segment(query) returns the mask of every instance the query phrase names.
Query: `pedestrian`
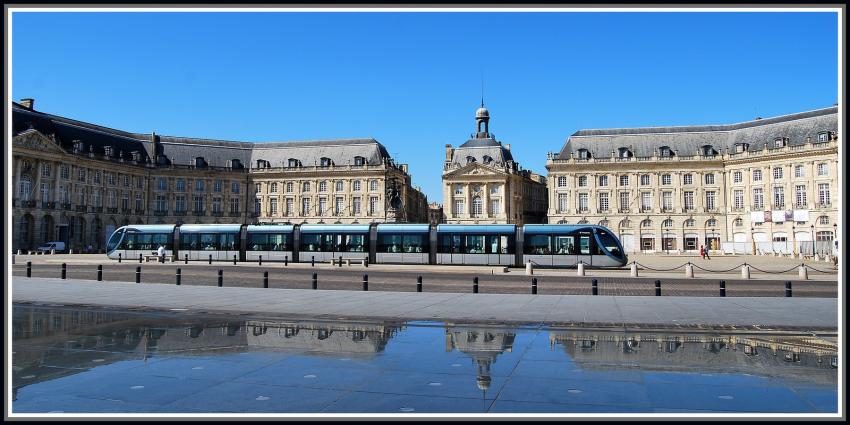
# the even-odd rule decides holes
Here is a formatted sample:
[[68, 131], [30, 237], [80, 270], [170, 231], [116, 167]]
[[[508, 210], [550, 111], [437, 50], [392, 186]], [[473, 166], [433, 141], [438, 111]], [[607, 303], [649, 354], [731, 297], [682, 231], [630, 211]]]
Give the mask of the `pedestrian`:
[[704, 255], [705, 259], [709, 260], [711, 259], [709, 253], [710, 249], [707, 247], [704, 252]]
[[702, 259], [704, 260], [706, 256], [706, 252], [704, 246], [702, 245], [700, 246], [700, 250], [699, 252]]
[[161, 245], [158, 247], [157, 254], [160, 258], [160, 262], [163, 263], [164, 263], [165, 253], [165, 248]]

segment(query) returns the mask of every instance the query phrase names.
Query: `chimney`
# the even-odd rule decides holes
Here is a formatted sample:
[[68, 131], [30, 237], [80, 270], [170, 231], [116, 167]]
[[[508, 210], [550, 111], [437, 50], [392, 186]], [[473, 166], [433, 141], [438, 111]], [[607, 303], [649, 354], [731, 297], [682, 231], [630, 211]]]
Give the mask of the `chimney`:
[[34, 110], [34, 99], [30, 98], [23, 98], [25, 99], [21, 99], [20, 104], [26, 108], [32, 110]]
[[508, 144], [505, 144], [504, 146], [506, 150], [510, 151], [510, 146], [512, 145]]
[[446, 150], [446, 154], [445, 161], [447, 162], [451, 162], [453, 154], [453, 150], [451, 145], [450, 144], [446, 144], [445, 146]]

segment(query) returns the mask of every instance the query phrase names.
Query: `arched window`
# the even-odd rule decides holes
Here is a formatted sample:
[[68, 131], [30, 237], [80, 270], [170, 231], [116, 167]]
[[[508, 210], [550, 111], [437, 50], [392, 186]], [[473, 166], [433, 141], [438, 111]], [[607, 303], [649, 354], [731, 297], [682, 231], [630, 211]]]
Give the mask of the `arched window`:
[[329, 158], [325, 157], [322, 157], [320, 160], [320, 166], [323, 167], [328, 167], [332, 165], [333, 165], [333, 161]]
[[734, 225], [735, 227], [739, 227], [743, 226], [743, 219], [741, 218], [738, 218], [734, 219]]
[[641, 227], [646, 228], [652, 227], [652, 222], [650, 219], [646, 219], [641, 222]]
[[484, 155], [483, 158], [483, 162], [484, 164], [488, 164], [492, 162], [494, 160], [488, 155]]
[[674, 154], [672, 150], [669, 146], [663, 146], [659, 148], [659, 153], [661, 157], [663, 157], [668, 158], [673, 156]]
[[588, 223], [587, 219], [584, 219], [583, 217], [583, 219], [577, 222], [577, 224], [586, 224]]
[[475, 157], [471, 156], [467, 156], [466, 159], [466, 163], [468, 164], [476, 162], [476, 161]]
[[692, 219], [688, 219], [683, 223], [685, 223], [685, 227], [694, 227], [695, 225], [695, 221]]
[[628, 219], [624, 219], [620, 221], [619, 226], [621, 228], [627, 228], [631, 227], [631, 224], [629, 220]]
[[673, 227], [673, 220], [671, 219], [665, 219], [662, 223], [662, 227], [666, 228], [670, 228]]
[[482, 213], [483, 206], [481, 197], [477, 196], [475, 196], [472, 201], [472, 215], [475, 217], [480, 216]]
[[202, 157], [196, 157], [195, 160], [195, 167], [198, 168], [205, 168], [207, 167], [207, 163], [205, 159]]
[[633, 155], [632, 151], [626, 147], [623, 147], [619, 148], [619, 157], [622, 158], [631, 158]]
[[19, 197], [23, 201], [27, 201], [31, 199], [32, 191], [32, 181], [29, 175], [22, 175], [20, 181]]
[[703, 145], [700, 150], [702, 155], [705, 156], [713, 156], [717, 155], [717, 151], [710, 145]]
[[609, 221], [606, 219], [602, 219], [604, 220], [599, 221], [598, 225], [600, 226], [607, 227], [609, 226]]
[[707, 228], [716, 227], [717, 227], [717, 223], [716, 219], [708, 219], [705, 224]]
[[822, 225], [826, 225], [830, 224], [830, 219], [828, 216], [824, 215], [825, 216], [820, 216], [818, 219], [818, 223]]
[[19, 239], [19, 246], [25, 249], [31, 248], [31, 242], [30, 231], [32, 224], [32, 217], [28, 214], [22, 216], [19, 223], [19, 231], [18, 235]]

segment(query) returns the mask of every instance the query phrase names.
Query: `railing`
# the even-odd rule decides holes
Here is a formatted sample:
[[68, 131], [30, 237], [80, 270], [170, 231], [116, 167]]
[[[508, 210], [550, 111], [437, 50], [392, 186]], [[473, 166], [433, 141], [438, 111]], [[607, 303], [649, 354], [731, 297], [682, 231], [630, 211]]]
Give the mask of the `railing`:
[[145, 210], [143, 209], [136, 209], [135, 212], [135, 214], [139, 215], [143, 215], [145, 214]]
[[126, 208], [121, 210], [122, 214], [126, 215], [130, 215], [132, 214], [132, 210], [128, 208]]
[[816, 203], [815, 206], [816, 209], [823, 209], [831, 207], [831, 203]]
[[762, 205], [753, 205], [750, 207], [751, 211], [762, 211], [764, 210], [764, 206]]
[[90, 206], [91, 212], [96, 213], [102, 213], [103, 211], [103, 207], [101, 206], [92, 206], [91, 208]]
[[118, 208], [116, 207], [108, 207], [107, 209], [107, 213], [112, 214], [117, 214], [118, 212]]
[[224, 212], [222, 211], [212, 211], [211, 215], [214, 217], [222, 217], [224, 214]]
[[670, 207], [671, 208], [663, 208], [662, 207], [661, 212], [666, 213], [672, 213], [674, 212], [674, 208]]
[[55, 209], [56, 205], [56, 202], [52, 202], [42, 201], [42, 208], [47, 209]]
[[620, 213], [630, 213], [631, 209], [630, 208], [626, 208], [624, 209], [622, 208], [617, 211]]
[[193, 211], [193, 215], [196, 216], [205, 216], [206, 214], [206, 212], [204, 211]]
[[156, 210], [153, 212], [154, 216], [166, 216], [168, 215], [168, 211], [166, 210]]
[[241, 213], [237, 211], [232, 211], [227, 215], [230, 217], [237, 217], [241, 216]]
[[75, 211], [78, 212], [86, 212], [88, 207], [85, 205], [78, 205], [75, 207]]
[[173, 214], [175, 216], [186, 216], [188, 215], [188, 211], [187, 210], [184, 210], [180, 211], [174, 211]]

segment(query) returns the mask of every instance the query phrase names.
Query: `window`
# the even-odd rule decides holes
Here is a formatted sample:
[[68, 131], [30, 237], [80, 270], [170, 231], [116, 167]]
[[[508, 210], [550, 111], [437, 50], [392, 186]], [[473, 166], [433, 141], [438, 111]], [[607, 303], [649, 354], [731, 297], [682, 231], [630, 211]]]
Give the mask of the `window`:
[[114, 190], [109, 190], [108, 195], [108, 206], [111, 208], [116, 208], [117, 206], [117, 198], [116, 191]]
[[203, 180], [196, 180], [195, 185], [195, 191], [204, 191], [205, 189], [205, 181]]
[[578, 180], [578, 186], [581, 187], [586, 187], [588, 183], [588, 179], [587, 176], [580, 176]]
[[294, 215], [294, 198], [286, 198], [285, 201], [285, 207], [284, 212], [285, 216], [289, 217]]
[[599, 210], [605, 212], [609, 211], [609, 194], [607, 193], [599, 193], [598, 196], [599, 206]]
[[711, 146], [709, 145], [706, 145], [702, 146], [701, 151], [703, 156], [712, 156], [717, 155], [717, 151]]
[[608, 176], [606, 175], [603, 175], [599, 176], [599, 186], [602, 187], [607, 187], [608, 185]]
[[753, 170], [752, 176], [753, 176], [752, 180], [755, 181], [762, 181], [762, 171], [757, 169], [758, 170]]
[[204, 210], [204, 200], [203, 196], [194, 196], [194, 211], [199, 212], [203, 212]]
[[817, 164], [817, 175], [820, 176], [827, 176], [828, 174], [828, 164], [826, 163], [821, 163]]
[[156, 211], [161, 212], [166, 212], [167, 210], [167, 201], [164, 195], [156, 195], [155, 200]]
[[716, 206], [715, 202], [716, 200], [716, 192], [714, 191], [706, 191], [705, 195], [706, 197], [706, 209], [710, 211], [711, 211], [715, 210]]
[[773, 188], [774, 190], [774, 209], [784, 209], [785, 205], [784, 191], [784, 187], [777, 186]]
[[458, 195], [463, 194], [463, 186], [459, 184], [456, 184], [454, 187], [454, 194]]
[[578, 200], [579, 206], [579, 212], [587, 212], [589, 208], [588, 203], [588, 194], [586, 193], [581, 193], [577, 196], [579, 196]]
[[122, 192], [122, 199], [121, 206], [122, 210], [129, 210], [130, 205], [129, 202], [129, 194], [126, 192]]
[[108, 173], [107, 174], [107, 181], [110, 186], [115, 186], [116, 184], [116, 177], [115, 173], [110, 173], [112, 172]]
[[325, 157], [321, 157], [323, 158], [320, 158], [320, 166], [323, 167], [330, 167], [333, 163], [333, 161], [329, 158]]
[[650, 211], [651, 209], [651, 204], [652, 198], [651, 200], [652, 195], [651, 192], [642, 192], [641, 195], [641, 210], [644, 211]]
[[741, 218], [735, 218], [733, 222], [735, 227], [739, 227], [743, 226], [743, 219]]
[[467, 156], [466, 158], [466, 162], [467, 164], [476, 162], [476, 161], [475, 157], [471, 156]]
[[373, 215], [377, 214], [379, 211], [378, 197], [370, 197], [370, 202], [369, 206], [370, 212]]
[[689, 211], [694, 209], [694, 192], [692, 191], [687, 191], [683, 192], [683, 206], [685, 211]]
[[50, 200], [50, 187], [48, 183], [41, 183], [41, 200], [44, 202], [49, 202]]
[[569, 198], [567, 194], [566, 194], [560, 193], [562, 194], [558, 194], [558, 212], [562, 213], [567, 212], [568, 208], [568, 200]]
[[640, 185], [642, 186], [646, 186], [650, 184], [650, 176], [647, 174], [645, 174], [640, 176]]
[[78, 181], [81, 182], [85, 182], [86, 180], [86, 170], [83, 168], [78, 168]]
[[230, 213], [233, 214], [238, 214], [240, 210], [240, 205], [239, 198], [237, 197], [231, 197], [230, 202]]
[[672, 182], [672, 176], [669, 174], [663, 174], [661, 179], [662, 185], [670, 185]]
[[664, 191], [666, 192], [662, 192], [662, 209], [666, 212], [672, 211], [673, 207], [673, 203], [672, 199], [673, 195], [673, 192], [669, 191]]
[[566, 187], [567, 185], [567, 177], [563, 176], [559, 176], [557, 179], [557, 186], [560, 187]]
[[641, 222], [641, 227], [646, 228], [652, 227], [652, 221], [648, 219], [646, 219]]
[[291, 158], [289, 159], [288, 160], [288, 167], [293, 168], [302, 166], [301, 165], [301, 161], [297, 159]]
[[185, 180], [181, 178], [178, 178], [176, 182], [176, 190], [179, 191], [185, 191]]
[[175, 198], [175, 212], [185, 212], [187, 209], [186, 199], [185, 195], [177, 195]]
[[352, 200], [352, 211], [354, 215], [360, 215], [361, 213], [361, 198], [359, 197], [354, 197]]
[[633, 154], [628, 148], [623, 147], [619, 148], [619, 157], [622, 158], [630, 158], [634, 155]]
[[124, 187], [129, 187], [130, 185], [130, 180], [128, 175], [123, 175], [122, 178], [122, 182]]
[[214, 197], [213, 200], [212, 205], [212, 209], [213, 213], [218, 213], [222, 212], [222, 198], [220, 197]]
[[804, 174], [804, 169], [802, 165], [796, 165], [794, 168], [794, 174], [796, 178], [804, 177], [805, 173]]
[[[231, 183], [231, 192], [234, 193], [240, 193], [240, 186], [241, 186], [239, 182], [234, 181], [234, 182]], [[291, 183], [288, 183], [288, 185], [291, 185]], [[289, 186], [290, 188], [292, 187], [290, 186]]]
[[498, 199], [491, 199], [490, 202], [490, 214], [494, 216], [501, 214], [501, 209], [500, 200]]
[[95, 184], [100, 184], [101, 182], [101, 172], [100, 170], [96, 170], [94, 174], [94, 178], [93, 179]]
[[807, 205], [806, 192], [806, 185], [795, 185], [795, 206], [798, 208], [803, 208]]
[[67, 187], [63, 185], [59, 185], [59, 202], [61, 203], [65, 203], [69, 202], [68, 199], [68, 191]]
[[664, 158], [668, 158], [673, 156], [673, 153], [671, 148], [667, 146], [663, 146], [659, 148], [660, 156]]
[[706, 173], [704, 177], [705, 184], [715, 184], [715, 175], [712, 173]]
[[256, 183], [255, 186], [255, 193], [260, 193], [261, 191], [261, 185], [260, 183]]
[[272, 182], [270, 186], [270, 193], [277, 193], [277, 190], [278, 186], [276, 182]]
[[819, 224], [823, 225], [827, 225], [830, 224], [830, 220], [828, 216], [820, 216], [818, 220]]
[[686, 185], [692, 185], [693, 183], [693, 175], [691, 174], [684, 174], [683, 177], [683, 184]]
[[477, 217], [481, 216], [482, 212], [482, 201], [480, 197], [479, 196], [475, 196], [472, 200], [472, 212], [471, 212], [473, 217]]
[[762, 188], [753, 188], [753, 209], [758, 210], [762, 210], [764, 207], [764, 196]]
[[694, 227], [695, 225], [695, 220], [693, 219], [686, 219], [684, 223], [685, 227]]
[[716, 219], [708, 219], [706, 222], [706, 227], [709, 228], [717, 227], [717, 223]]
[[740, 171], [737, 171], [733, 172], [733, 182], [736, 183], [741, 183], [742, 181], [742, 172]]
[[773, 147], [774, 148], [780, 148], [785, 146], [785, 138], [777, 138], [774, 140]]
[[67, 180], [69, 179], [70, 170], [68, 166], [64, 164], [60, 166], [60, 175], [62, 179]]
[[737, 190], [733, 191], [733, 204], [735, 209], [742, 209], [744, 206], [744, 201], [743, 190]]
[[24, 175], [20, 177], [19, 194], [21, 200], [26, 201], [30, 200], [32, 192], [32, 183], [31, 179], [28, 175]]
[[344, 190], [344, 182], [341, 180], [339, 180], [335, 182], [335, 190], [338, 192], [340, 192]]
[[818, 186], [818, 199], [821, 206], [827, 206], [831, 204], [830, 195], [830, 189], [828, 183], [819, 183]]
[[823, 142], [827, 142], [829, 139], [829, 133], [827, 132], [819, 132], [817, 138], [818, 136], [818, 142], [822, 143]]
[[277, 215], [278, 207], [278, 199], [275, 197], [273, 197], [269, 199], [269, 213], [272, 217]]
[[743, 143], [738, 143], [736, 144], [735, 145], [735, 152], [738, 153], [742, 153], [748, 151], [749, 147], [749, 144]]
[[334, 210], [335, 214], [339, 216], [343, 214], [344, 208], [344, 198], [339, 196], [335, 198], [335, 208]]
[[378, 189], [379, 183], [378, 185], [378, 180], [371, 180], [370, 183], [370, 191], [377, 191]]
[[319, 203], [318, 205], [319, 209], [318, 213], [320, 216], [324, 216], [326, 214], [327, 210], [327, 199], [323, 197], [319, 199]]
[[476, 193], [481, 192], [481, 185], [474, 185], [473, 188], [473, 193]]
[[310, 202], [310, 198], [303, 198], [302, 201], [302, 210], [301, 215], [304, 216], [309, 216], [310, 214], [311, 209]]
[[45, 177], [50, 177], [51, 172], [51, 168], [50, 164], [43, 164], [42, 167], [42, 176]]
[[780, 167], [774, 167], [773, 170], [773, 177], [775, 180], [782, 179], [783, 177], [783, 169]]
[[591, 157], [590, 152], [586, 149], [579, 149], [578, 151], [578, 155], [579, 159], [588, 159]]
[[357, 180], [353, 180], [355, 181], [352, 181], [352, 191], [360, 191], [361, 189], [361, 181]]
[[665, 228], [669, 228], [673, 227], [673, 220], [671, 219], [665, 219], [662, 223], [662, 227]]
[[620, 211], [624, 211], [628, 210], [629, 206], [629, 193], [627, 192], [620, 192], [619, 195], [619, 207]]
[[213, 191], [216, 192], [221, 192], [222, 190], [223, 183], [222, 180], [215, 180], [214, 183], [214, 187]]
[[621, 186], [628, 186], [629, 184], [629, 176], [627, 175], [621, 175], [619, 178], [620, 187]]
[[102, 207], [102, 202], [101, 191], [99, 190], [94, 190], [92, 193], [92, 201], [95, 207]]
[[320, 192], [326, 192], [327, 190], [327, 182], [325, 181], [321, 181], [320, 183], [319, 181], [318, 190]]
[[497, 184], [495, 185], [491, 185], [490, 188], [490, 194], [493, 195], [498, 195], [500, 191], [501, 187], [501, 186]]
[[361, 156], [355, 156], [354, 159], [354, 165], [357, 166], [361, 166], [365, 165], [365, 158]]
[[310, 182], [303, 182], [302, 187], [302, 192], [310, 192]]

